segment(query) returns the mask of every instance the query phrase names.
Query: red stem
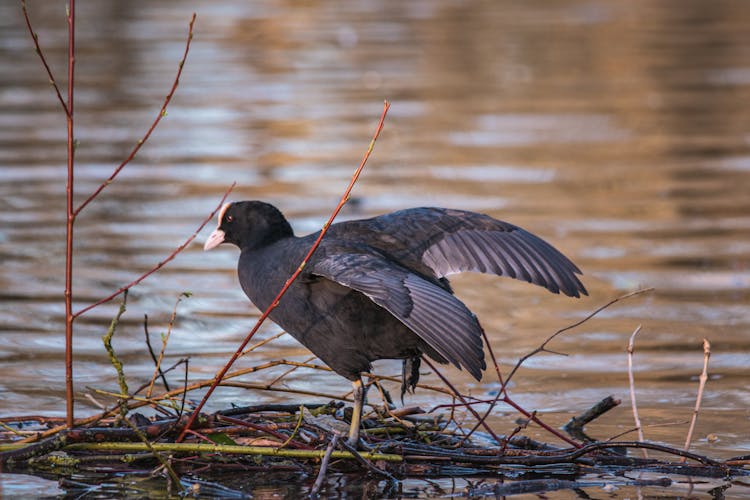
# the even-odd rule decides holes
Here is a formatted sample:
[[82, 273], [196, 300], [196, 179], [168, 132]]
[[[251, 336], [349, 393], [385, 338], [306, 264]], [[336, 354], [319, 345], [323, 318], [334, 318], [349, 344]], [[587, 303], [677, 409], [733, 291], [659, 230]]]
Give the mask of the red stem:
[[496, 434], [476, 411], [466, 399], [444, 375], [437, 368], [430, 360], [423, 356], [423, 360], [438, 376], [450, 389], [457, 398], [461, 401], [462, 405], [466, 407], [478, 421], [478, 425], [482, 425], [484, 428], [498, 444], [501, 444], [503, 440]]
[[268, 307], [259, 318], [252, 329], [230, 359], [216, 375], [211, 385], [199, 404], [192, 413], [176, 442], [181, 442], [184, 438], [186, 433], [215, 389], [221, 382], [227, 372], [242, 353], [244, 349], [265, 320], [278, 305], [279, 301], [294, 281], [299, 275], [319, 245], [333, 221], [349, 198], [350, 194], [372, 151], [375, 143], [383, 127], [385, 118], [390, 107], [389, 101], [385, 101], [383, 110], [377, 128], [360, 164], [355, 171], [349, 184], [338, 204], [325, 224], [317, 238], [295, 272], [289, 277], [282, 288]]
[[107, 187], [127, 164], [132, 160], [143, 145], [148, 139], [163, 117], [166, 116], [166, 109], [177, 88], [179, 81], [190, 47], [193, 36], [193, 27], [197, 15], [193, 13], [189, 26], [189, 30], [183, 57], [179, 63], [179, 67], [172, 85], [157, 116], [145, 134], [136, 144], [126, 159], [119, 164], [108, 178], [103, 182], [99, 186], [74, 212], [76, 216]]
[[73, 232], [73, 227], [76, 216], [73, 209], [74, 165], [75, 144], [74, 139], [74, 77], [75, 55], [75, 0], [70, 0], [67, 15], [69, 44], [68, 42], [68, 98], [66, 110], [67, 126], [67, 179], [66, 192], [67, 196], [66, 205], [67, 209], [66, 230], [65, 290], [65, 374], [66, 396], [66, 423], [69, 429], [74, 426], [74, 396], [72, 359], [73, 355], [73, 323], [74, 317], [72, 313]]
[[111, 300], [136, 285], [171, 261], [195, 239], [200, 231], [206, 226], [220, 209], [235, 186], [237, 182], [234, 182], [225, 193], [217, 206], [186, 241], [175, 249], [169, 256], [128, 284], [122, 287], [115, 292], [79, 310], [72, 315], [73, 319], [77, 318], [92, 309]]

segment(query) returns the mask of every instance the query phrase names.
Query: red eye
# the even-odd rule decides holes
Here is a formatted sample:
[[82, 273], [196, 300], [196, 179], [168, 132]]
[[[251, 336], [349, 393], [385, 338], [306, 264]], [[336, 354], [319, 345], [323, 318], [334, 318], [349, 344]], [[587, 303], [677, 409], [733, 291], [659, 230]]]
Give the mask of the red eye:
[[227, 215], [225, 220], [230, 223], [233, 222], [234, 218], [233, 216], [229, 215]]

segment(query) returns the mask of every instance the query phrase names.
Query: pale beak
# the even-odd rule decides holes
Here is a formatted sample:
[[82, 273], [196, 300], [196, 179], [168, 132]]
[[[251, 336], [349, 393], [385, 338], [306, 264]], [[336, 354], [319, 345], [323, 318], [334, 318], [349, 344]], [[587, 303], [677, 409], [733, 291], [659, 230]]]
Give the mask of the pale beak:
[[225, 241], [225, 233], [223, 230], [216, 228], [211, 234], [206, 241], [204, 245], [204, 251], [210, 250], [214, 248]]

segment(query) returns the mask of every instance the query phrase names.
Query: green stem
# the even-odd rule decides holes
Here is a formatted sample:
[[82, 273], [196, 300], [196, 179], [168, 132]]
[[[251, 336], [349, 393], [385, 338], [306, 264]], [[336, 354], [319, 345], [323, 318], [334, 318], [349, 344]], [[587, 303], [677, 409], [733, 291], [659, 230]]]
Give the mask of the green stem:
[[[325, 454], [325, 450], [282, 449], [269, 447], [211, 444], [199, 443], [150, 443], [151, 450], [144, 443], [124, 442], [103, 442], [101, 443], [79, 443], [68, 445], [65, 450], [90, 451], [120, 451], [125, 452], [164, 451], [178, 453], [221, 453], [294, 458], [318, 458], [322, 459]], [[394, 462], [403, 462], [403, 457], [396, 454], [386, 454], [367, 452], [363, 452], [359, 454], [364, 458], [371, 460], [380, 460]], [[355, 459], [354, 454], [344, 451], [332, 451], [332, 458], [341, 459]]]

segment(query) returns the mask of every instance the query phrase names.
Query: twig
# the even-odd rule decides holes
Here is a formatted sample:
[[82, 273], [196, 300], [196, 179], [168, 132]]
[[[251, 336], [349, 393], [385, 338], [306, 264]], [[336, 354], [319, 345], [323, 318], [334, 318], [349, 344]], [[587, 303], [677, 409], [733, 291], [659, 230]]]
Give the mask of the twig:
[[243, 356], [270, 342], [286, 334], [285, 330], [278, 333], [272, 336], [258, 342], [252, 345], [248, 348], [242, 353]]
[[321, 463], [320, 469], [315, 482], [310, 492], [309, 497], [313, 498], [317, 498], [323, 483], [330, 459], [333, 451], [341, 435], [337, 432], [333, 434], [333, 436], [327, 447]]
[[498, 444], [502, 443], [501, 438], [492, 430], [467, 401], [464, 397], [455, 387], [429, 359], [423, 358], [426, 363], [453, 392], [453, 395], [459, 399], [492, 437]]
[[[708, 364], [711, 353], [711, 348], [710, 343], [707, 339], [703, 339], [703, 343], [704, 359], [702, 372], [699, 378], [699, 386], [694, 409], [685, 443], [684, 450], [688, 451], [691, 443], [694, 430], [697, 420], [702, 400], [704, 390], [708, 377], [707, 371], [708, 369]], [[683, 458], [682, 462], [685, 462], [687, 458]]]
[[[322, 397], [328, 399], [336, 399], [344, 401], [353, 401], [352, 399], [339, 396], [332, 394], [328, 394], [315, 391], [300, 389], [295, 389], [287, 387], [273, 387], [263, 384], [257, 384], [246, 382], [223, 381], [220, 385], [223, 387], [234, 387], [248, 389], [273, 391], [274, 392], [280, 392], [304, 395]], [[213, 381], [209, 381], [203, 386], [210, 386]]]
[[[182, 292], [178, 297], [176, 301], [171, 315], [169, 320], [166, 334], [162, 338], [162, 346], [157, 360], [156, 360], [154, 372], [147, 390], [146, 393], [146, 397], [150, 399], [156, 378], [161, 374], [162, 378], [165, 379], [164, 375], [161, 371], [161, 365], [173, 327], [175, 320], [176, 320], [177, 308], [183, 297], [189, 297], [192, 295], [188, 292]], [[165, 380], [165, 386], [168, 391], [168, 387]]]
[[355, 171], [349, 184], [344, 194], [315, 241], [295, 272], [290, 276], [269, 306], [259, 318], [255, 325], [230, 359], [216, 375], [212, 384], [190, 417], [177, 442], [181, 441], [184, 436], [184, 429], [190, 428], [193, 422], [215, 389], [228, 371], [241, 354], [244, 348], [276, 306], [281, 298], [301, 272], [319, 245], [333, 221], [348, 200], [351, 192], [373, 149], [376, 141], [383, 127], [385, 118], [390, 106], [389, 102], [385, 101], [383, 110], [375, 132], [359, 166]]
[[281, 444], [280, 448], [284, 448], [291, 442], [292, 442], [295, 437], [299, 431], [301, 427], [304, 418], [304, 406], [300, 406], [299, 416], [295, 427], [292, 432], [286, 440]]
[[616, 298], [601, 306], [582, 319], [557, 331], [551, 335], [537, 348], [531, 352], [523, 356], [516, 364], [506, 379], [505, 384], [507, 385], [520, 367], [527, 359], [541, 352], [551, 352], [546, 349], [547, 344], [561, 334], [579, 326], [592, 318], [604, 310], [618, 302], [654, 290], [653, 288], [645, 288], [629, 293]]
[[196, 238], [198, 234], [211, 220], [223, 205], [226, 199], [236, 185], [236, 182], [233, 182], [224, 195], [217, 206], [186, 241], [175, 249], [168, 257], [164, 259], [154, 266], [148, 271], [144, 273], [130, 283], [122, 287], [115, 292], [79, 310], [73, 314], [73, 319], [77, 318], [92, 309], [113, 299], [125, 291], [137, 285], [142, 281], [160, 269], [165, 265], [172, 260], [181, 252]]
[[189, 358], [184, 358], [185, 366], [184, 376], [182, 397], [178, 412], [178, 422], [181, 418], [185, 410], [185, 406], [187, 394], [188, 379], [189, 371]]
[[[497, 359], [492, 348], [488, 337], [483, 329], [482, 333], [484, 341], [487, 346], [489, 355], [492, 362], [501, 387], [494, 399], [490, 404], [484, 414], [464, 438], [466, 441], [478, 429], [480, 425], [483, 425], [499, 400], [514, 407], [525, 416], [529, 421], [533, 421], [552, 434], [573, 446], [580, 447], [580, 445], [574, 441], [568, 439], [558, 431], [549, 426], [538, 418], [536, 411], [529, 412], [522, 408], [513, 401], [507, 391], [507, 385], [510, 379], [503, 380]], [[503, 445], [503, 454], [510, 439], [523, 428], [517, 427], [510, 436], [505, 438]]]
[[50, 67], [47, 62], [42, 49], [39, 43], [38, 34], [34, 32], [27, 10], [26, 1], [22, 0], [21, 3], [22, 10], [27, 28], [34, 42], [36, 53], [40, 58], [49, 78], [49, 82], [52, 86], [54, 90], [66, 116], [69, 117], [70, 113], [52, 72]]
[[[631, 404], [634, 421], [638, 434], [638, 441], [643, 443], [644, 439], [642, 425], [639, 416], [636, 399], [633, 369], [634, 339], [641, 330], [641, 324], [637, 327], [630, 337], [627, 349], [628, 357], [628, 373]], [[644, 458], [648, 458], [648, 451], [643, 447], [642, 452]]]
[[193, 29], [197, 14], [193, 13], [189, 25], [189, 30], [183, 56], [179, 63], [178, 69], [172, 86], [164, 101], [157, 116], [145, 134], [136, 144], [126, 159], [121, 162], [119, 166], [115, 168], [111, 175], [72, 213], [76, 216], [92, 201], [100, 194], [102, 190], [112, 183], [115, 178], [126, 165], [132, 160], [143, 145], [148, 139], [163, 117], [166, 116], [166, 109], [172, 98], [177, 88], [179, 81], [190, 47], [193, 36]]
[[[163, 384], [166, 391], [170, 391], [169, 385], [167, 381], [164, 373], [159, 365], [158, 359], [154, 351], [150, 341], [150, 335], [148, 327], [148, 315], [144, 313], [144, 319], [143, 326], [146, 344], [147, 348], [155, 366], [157, 367], [158, 372]], [[137, 393], [141, 391], [140, 390], [135, 392]]]
[[[297, 370], [304, 365], [295, 365], [290, 368], [278, 376], [268, 383], [268, 387], [271, 387], [291, 373]], [[317, 357], [313, 355], [305, 360], [303, 363], [308, 363], [314, 360]]]
[[[126, 398], [129, 398], [129, 390], [123, 369], [123, 364], [116, 355], [111, 343], [112, 339], [121, 317], [126, 310], [127, 296], [127, 290], [123, 295], [123, 300], [118, 311], [112, 320], [106, 334], [102, 338], [103, 343], [112, 365], [116, 371], [121, 394], [125, 395]], [[128, 411], [124, 408], [123, 419]], [[124, 404], [124, 399], [120, 401]]]

